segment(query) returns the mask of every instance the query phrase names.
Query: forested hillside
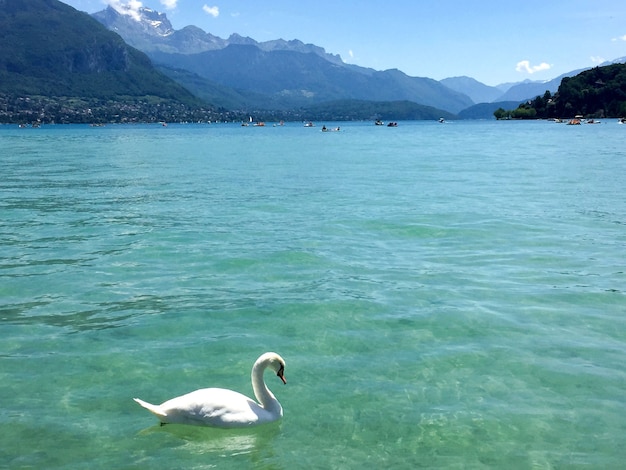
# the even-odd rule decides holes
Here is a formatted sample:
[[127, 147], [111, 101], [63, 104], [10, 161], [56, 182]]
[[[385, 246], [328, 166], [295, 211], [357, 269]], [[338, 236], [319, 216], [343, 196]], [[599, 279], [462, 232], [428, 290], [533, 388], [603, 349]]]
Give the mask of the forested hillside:
[[583, 72], [573, 77], [567, 77], [563, 78], [557, 92], [552, 96], [548, 90], [543, 96], [538, 96], [533, 100], [522, 104], [516, 109], [508, 112], [502, 109], [497, 110], [495, 114], [497, 118], [511, 117], [524, 119], [545, 118], [570, 118], [579, 115], [589, 118], [626, 117], [626, 64], [614, 64], [606, 66], [594, 68]]
[[155, 69], [145, 54], [127, 45], [120, 36], [109, 31], [94, 19], [57, 0], [22, 0], [3, 2], [0, 7], [0, 119], [3, 123], [24, 120], [83, 122], [116, 120], [125, 115], [131, 119], [152, 120], [210, 112], [209, 108], [187, 90]]

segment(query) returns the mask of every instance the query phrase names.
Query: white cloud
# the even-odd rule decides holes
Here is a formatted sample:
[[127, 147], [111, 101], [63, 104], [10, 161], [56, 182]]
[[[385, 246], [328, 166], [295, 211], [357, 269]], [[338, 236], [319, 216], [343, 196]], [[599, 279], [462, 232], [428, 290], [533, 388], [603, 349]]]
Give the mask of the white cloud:
[[117, 11], [118, 13], [130, 16], [137, 21], [141, 20], [140, 19], [140, 14], [139, 9], [143, 6], [141, 1], [137, 0], [129, 0], [125, 3], [122, 2], [122, 0], [106, 0], [107, 4]]
[[543, 62], [540, 64], [531, 66], [530, 61], [526, 60], [521, 60], [523, 61], [518, 62], [516, 66], [516, 71], [521, 72], [525, 72], [531, 74], [541, 71], [548, 70], [552, 67], [550, 64]]
[[354, 58], [354, 54], [352, 50], [350, 49], [348, 52], [349, 55], [351, 59]]
[[214, 17], [218, 17], [219, 15], [219, 10], [218, 6], [213, 6], [211, 7], [205, 4], [202, 8], [205, 13]]
[[591, 56], [590, 58], [593, 63], [603, 63], [607, 60], [599, 56]]
[[175, 9], [177, 6], [178, 0], [160, 0], [160, 3], [167, 9]]
[[626, 41], [626, 35], [622, 35], [624, 36], [620, 36], [612, 39], [612, 41]]

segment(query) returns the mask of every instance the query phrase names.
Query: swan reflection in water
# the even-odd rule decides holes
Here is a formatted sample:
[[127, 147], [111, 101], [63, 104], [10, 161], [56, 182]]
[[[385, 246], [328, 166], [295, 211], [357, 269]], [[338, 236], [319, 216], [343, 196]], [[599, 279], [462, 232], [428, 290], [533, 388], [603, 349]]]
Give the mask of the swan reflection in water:
[[166, 426], [154, 425], [139, 432], [138, 436], [159, 435], [166, 435], [168, 439], [173, 438], [178, 439], [187, 452], [195, 454], [213, 454], [221, 456], [231, 456], [261, 452], [271, 452], [273, 440], [280, 434], [281, 423], [271, 423], [260, 427], [227, 430], [208, 427], [188, 426], [175, 424]]

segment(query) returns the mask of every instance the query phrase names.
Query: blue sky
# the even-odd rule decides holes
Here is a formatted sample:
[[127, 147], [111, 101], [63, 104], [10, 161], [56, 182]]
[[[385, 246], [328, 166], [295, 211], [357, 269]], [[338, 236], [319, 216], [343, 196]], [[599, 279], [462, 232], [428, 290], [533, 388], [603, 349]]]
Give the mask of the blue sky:
[[626, 0], [528, 0], [518, 1], [496, 0], [375, 0], [315, 0], [311, 1], [281, 0], [62, 0], [67, 4], [89, 13], [101, 10], [108, 4], [116, 5], [125, 4], [133, 8], [141, 6], [166, 13], [176, 30], [191, 24], [224, 39], [234, 32], [261, 41], [276, 39], [296, 39], [323, 47], [330, 53], [341, 55], [345, 62], [381, 70], [396, 68], [410, 75], [438, 79], [466, 75], [489, 85], [526, 80], [548, 80], [564, 73], [626, 56]]

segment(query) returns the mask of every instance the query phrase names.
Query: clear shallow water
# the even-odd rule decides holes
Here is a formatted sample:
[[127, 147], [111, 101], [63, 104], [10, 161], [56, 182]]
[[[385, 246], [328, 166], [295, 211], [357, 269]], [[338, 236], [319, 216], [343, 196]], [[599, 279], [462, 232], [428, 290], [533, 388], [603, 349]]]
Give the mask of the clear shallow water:
[[[49, 126], [38, 130], [0, 126], [0, 335], [0, 441], [0, 467], [15, 468], [563, 468], [618, 468], [626, 457], [626, 204], [624, 193], [626, 127], [611, 123], [593, 126], [566, 126], [543, 122], [457, 122], [445, 124], [403, 123], [396, 129], [341, 123], [342, 133], [324, 133], [292, 123], [284, 127], [244, 128], [233, 125], [110, 126]], [[156, 403], [199, 387], [220, 386], [251, 394], [249, 371], [256, 356], [271, 349], [285, 357], [287, 386], [269, 374], [266, 379], [286, 410], [282, 423], [238, 432], [156, 424], [156, 420], [131, 400], [134, 395]]]

